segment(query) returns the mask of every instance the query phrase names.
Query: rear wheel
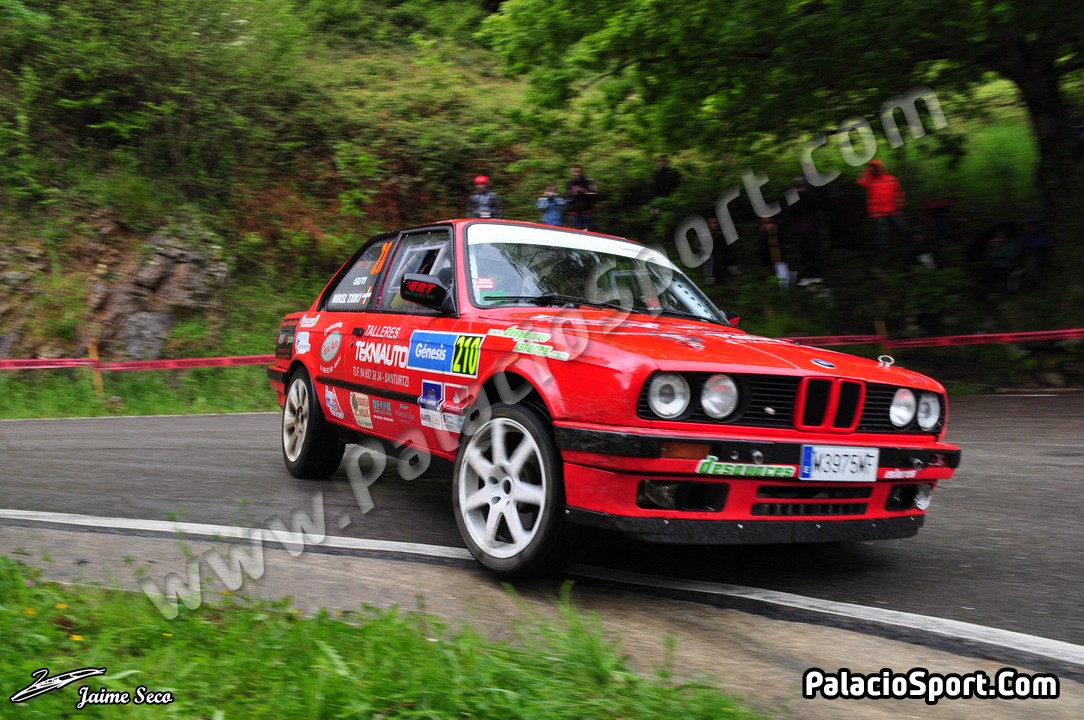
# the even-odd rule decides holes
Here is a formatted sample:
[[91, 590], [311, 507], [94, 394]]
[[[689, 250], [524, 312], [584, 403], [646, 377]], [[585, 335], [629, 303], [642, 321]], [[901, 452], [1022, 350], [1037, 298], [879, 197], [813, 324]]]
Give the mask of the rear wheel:
[[561, 463], [548, 426], [537, 411], [529, 406], [498, 404], [491, 407], [489, 419], [461, 442], [453, 473], [453, 505], [458, 528], [470, 552], [484, 567], [508, 577], [540, 574], [558, 569], [568, 560], [571, 539], [564, 522], [564, 495]]
[[289, 378], [282, 414], [282, 449], [284, 462], [289, 472], [295, 477], [320, 479], [326, 478], [335, 472], [341, 462], [346, 444], [338, 437], [333, 428], [325, 419], [310, 376], [304, 368], [298, 368]]

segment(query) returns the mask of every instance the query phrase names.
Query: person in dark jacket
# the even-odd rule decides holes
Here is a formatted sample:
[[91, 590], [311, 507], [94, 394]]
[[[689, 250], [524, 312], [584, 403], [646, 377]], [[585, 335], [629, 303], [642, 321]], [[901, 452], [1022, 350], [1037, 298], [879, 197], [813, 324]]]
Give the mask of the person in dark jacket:
[[804, 178], [800, 177], [794, 180], [793, 188], [798, 199], [788, 204], [784, 211], [789, 223], [789, 233], [799, 250], [801, 280], [798, 284], [803, 285], [821, 281], [821, 260], [818, 209], [815, 197], [811, 194]]
[[585, 230], [591, 230], [594, 205], [598, 195], [598, 189], [594, 182], [586, 177], [581, 166], [576, 165], [571, 168], [572, 176], [566, 187], [566, 210], [572, 227]]
[[467, 216], [474, 218], [501, 218], [501, 202], [497, 193], [488, 189], [489, 178], [481, 175], [474, 178], [475, 188], [469, 199]]

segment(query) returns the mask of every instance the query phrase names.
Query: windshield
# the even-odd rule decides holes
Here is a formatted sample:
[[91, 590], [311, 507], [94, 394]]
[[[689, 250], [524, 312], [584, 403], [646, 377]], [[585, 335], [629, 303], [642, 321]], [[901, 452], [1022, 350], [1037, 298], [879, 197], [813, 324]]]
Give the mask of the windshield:
[[697, 287], [661, 253], [632, 242], [553, 229], [483, 223], [467, 227], [468, 272], [473, 304], [481, 308], [512, 304], [564, 304], [611, 305], [653, 314], [687, 315], [710, 322], [725, 323], [725, 317]]

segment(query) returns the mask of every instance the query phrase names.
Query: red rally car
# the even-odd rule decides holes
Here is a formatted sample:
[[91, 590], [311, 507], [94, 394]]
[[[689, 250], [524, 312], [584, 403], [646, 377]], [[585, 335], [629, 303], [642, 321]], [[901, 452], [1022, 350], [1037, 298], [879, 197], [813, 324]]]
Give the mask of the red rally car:
[[282, 453], [289, 472], [298, 477], [327, 477], [339, 467], [346, 444], [373, 436], [454, 462], [452, 493], [457, 524], [468, 549], [485, 567], [504, 576], [532, 574], [560, 567], [582, 526], [606, 527], [652, 542], [703, 544], [818, 542], [909, 537], [919, 531], [937, 481], [953, 476], [961, 450], [944, 442], [947, 398], [940, 383], [893, 365], [886, 356], [879, 362], [742, 332], [664, 254], [622, 238], [529, 223], [478, 219], [448, 221], [373, 237], [343, 266], [308, 310], [284, 318], [269, 379], [282, 407]]

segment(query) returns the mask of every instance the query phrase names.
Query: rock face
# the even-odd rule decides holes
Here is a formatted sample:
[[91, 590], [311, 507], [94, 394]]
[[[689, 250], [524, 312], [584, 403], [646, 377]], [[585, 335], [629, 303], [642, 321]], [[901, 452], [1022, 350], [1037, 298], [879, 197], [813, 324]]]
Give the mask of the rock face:
[[127, 278], [108, 283], [103, 279], [109, 272], [96, 271], [98, 277], [89, 284], [85, 297], [87, 313], [91, 319], [87, 343], [97, 341], [102, 353], [121, 359], [154, 359], [160, 356], [169, 336], [170, 329], [178, 318], [213, 307], [216, 292], [228, 277], [228, 266], [205, 249], [197, 249], [191, 239], [163, 229], [152, 235], [147, 246], [148, 251]]
[[[88, 345], [97, 344], [102, 358], [125, 360], [155, 359], [161, 356], [177, 319], [215, 309], [218, 294], [229, 274], [216, 238], [196, 221], [162, 229], [145, 239], [127, 232], [109, 210], [96, 210], [83, 217], [79, 229], [63, 243], [59, 257], [48, 258], [43, 250], [31, 243], [0, 248], [0, 359], [16, 357], [86, 357]], [[64, 292], [74, 291], [41, 309], [32, 299], [48, 296], [49, 283], [60, 284]], [[67, 335], [54, 328], [58, 325], [67, 329]]]

